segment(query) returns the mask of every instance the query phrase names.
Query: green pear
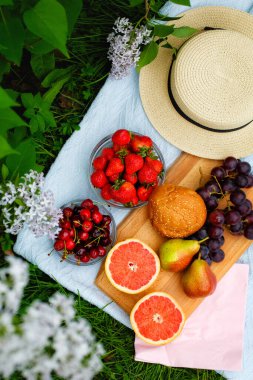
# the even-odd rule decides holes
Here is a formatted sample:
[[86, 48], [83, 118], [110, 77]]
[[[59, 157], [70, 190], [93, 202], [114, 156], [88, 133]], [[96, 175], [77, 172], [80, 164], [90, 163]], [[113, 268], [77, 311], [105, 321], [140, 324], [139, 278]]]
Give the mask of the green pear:
[[182, 283], [184, 291], [188, 296], [192, 298], [196, 298], [205, 297], [212, 294], [215, 290], [217, 283], [216, 277], [209, 266], [207, 262], [201, 259], [196, 259], [185, 272], [182, 277]]
[[200, 248], [200, 243], [196, 240], [171, 239], [162, 244], [159, 249], [159, 254], [162, 268], [169, 271], [176, 272], [184, 270], [190, 263], [194, 255], [198, 252]]

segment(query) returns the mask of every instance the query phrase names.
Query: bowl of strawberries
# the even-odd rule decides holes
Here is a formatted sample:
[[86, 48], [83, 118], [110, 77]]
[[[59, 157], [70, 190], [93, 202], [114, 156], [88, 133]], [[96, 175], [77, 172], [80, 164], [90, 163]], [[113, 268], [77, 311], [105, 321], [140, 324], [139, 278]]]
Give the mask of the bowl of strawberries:
[[60, 230], [54, 242], [54, 249], [61, 257], [62, 261], [67, 261], [73, 264], [82, 265], [87, 265], [94, 264], [103, 259], [115, 243], [116, 239], [116, 225], [112, 215], [110, 213], [104, 206], [96, 204], [96, 202], [90, 199], [86, 199], [82, 200], [74, 200], [62, 206], [62, 210], [63, 216], [59, 223]]
[[159, 149], [150, 137], [142, 135], [136, 132], [129, 131], [125, 129], [120, 129], [113, 134], [106, 137], [96, 145], [91, 154], [90, 161], [90, 183], [96, 194], [112, 206], [120, 208], [136, 208], [145, 205], [156, 186], [164, 182], [164, 169], [165, 165], [163, 157]]

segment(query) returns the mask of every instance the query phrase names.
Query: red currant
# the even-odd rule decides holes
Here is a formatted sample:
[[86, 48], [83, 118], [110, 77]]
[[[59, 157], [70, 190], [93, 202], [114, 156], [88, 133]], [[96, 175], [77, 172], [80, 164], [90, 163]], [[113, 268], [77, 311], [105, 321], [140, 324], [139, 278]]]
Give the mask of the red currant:
[[85, 220], [82, 225], [82, 227], [83, 231], [87, 232], [91, 231], [93, 227], [93, 223], [91, 221], [87, 220]]
[[74, 228], [71, 228], [69, 231], [69, 237], [73, 238], [75, 236], [75, 232]]
[[64, 229], [60, 231], [58, 237], [60, 240], [65, 240], [69, 239], [70, 235], [69, 230], [64, 230]]
[[82, 221], [80, 217], [75, 217], [73, 220], [73, 225], [76, 227], [80, 227], [82, 223]]
[[65, 245], [66, 245], [66, 249], [69, 251], [72, 251], [75, 247], [76, 244], [75, 243], [72, 239], [68, 239], [70, 240], [66, 240]]
[[100, 224], [103, 218], [103, 215], [98, 211], [93, 211], [92, 214], [92, 219], [96, 224]]
[[86, 263], [90, 261], [90, 257], [87, 255], [85, 255], [80, 258], [81, 262], [82, 262]]
[[80, 214], [80, 215], [83, 220], [88, 219], [90, 219], [91, 215], [91, 211], [88, 209], [81, 209]]
[[70, 218], [73, 214], [73, 210], [69, 207], [67, 207], [63, 209], [63, 214], [65, 217]]
[[97, 248], [98, 252], [98, 256], [105, 256], [106, 252], [106, 250], [103, 246], [99, 245]]
[[99, 253], [98, 254], [98, 249], [96, 248], [92, 248], [90, 251], [90, 257], [94, 259], [97, 258]]
[[89, 236], [88, 232], [84, 231], [79, 231], [78, 235], [80, 240], [84, 241], [88, 239], [89, 237]]
[[98, 211], [99, 213], [99, 209], [97, 205], [94, 205], [92, 209], [93, 212], [97, 212]]
[[71, 227], [71, 223], [70, 222], [66, 220], [67, 221], [64, 221], [61, 225], [62, 228], [65, 229], [70, 229]]
[[81, 207], [84, 208], [91, 209], [95, 206], [94, 205], [91, 199], [86, 199], [81, 203]]
[[54, 244], [54, 248], [56, 251], [60, 251], [64, 249], [64, 244], [63, 240], [56, 240]]

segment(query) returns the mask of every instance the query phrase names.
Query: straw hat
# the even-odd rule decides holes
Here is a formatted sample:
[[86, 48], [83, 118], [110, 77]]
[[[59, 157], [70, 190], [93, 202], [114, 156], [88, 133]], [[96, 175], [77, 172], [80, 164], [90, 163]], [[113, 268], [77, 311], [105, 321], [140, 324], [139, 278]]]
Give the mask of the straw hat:
[[221, 159], [229, 155], [240, 157], [246, 156], [253, 153], [253, 16], [244, 12], [224, 7], [202, 7], [185, 13], [181, 19], [175, 21], [175, 27], [187, 25], [198, 29], [198, 33], [187, 40], [169, 36], [168, 42], [179, 49], [176, 60], [173, 60], [171, 49], [161, 47], [157, 57], [153, 62], [142, 69], [140, 75], [140, 93], [144, 109], [152, 124], [164, 138], [182, 150], [195, 155], [208, 158]]

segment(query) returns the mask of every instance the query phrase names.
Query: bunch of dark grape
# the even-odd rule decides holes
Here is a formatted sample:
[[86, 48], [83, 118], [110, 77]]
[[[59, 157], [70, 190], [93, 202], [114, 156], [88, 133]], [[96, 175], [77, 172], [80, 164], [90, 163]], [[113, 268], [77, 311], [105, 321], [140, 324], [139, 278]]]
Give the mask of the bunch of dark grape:
[[54, 249], [58, 251], [63, 251], [62, 260], [66, 259], [68, 255], [74, 255], [78, 264], [81, 262], [86, 263], [99, 257], [105, 256], [107, 252], [107, 248], [111, 243], [110, 231], [111, 217], [108, 215], [103, 215], [99, 210], [98, 206], [94, 204], [92, 200], [88, 199], [85, 199], [80, 206], [70, 207], [65, 207], [63, 210], [63, 217], [60, 221], [60, 225], [61, 229], [54, 244]]
[[[213, 262], [219, 262], [223, 260], [225, 256], [224, 252], [221, 247], [224, 245], [224, 227], [228, 229], [233, 235], [243, 235], [248, 239], [253, 240], [253, 218], [252, 203], [246, 197], [246, 195], [242, 188], [249, 188], [253, 186], [253, 176], [251, 173], [251, 165], [247, 162], [241, 161], [233, 157], [227, 157], [221, 166], [213, 168], [211, 172], [211, 179], [202, 187], [197, 189], [197, 193], [201, 196], [204, 201], [208, 211], [208, 215], [205, 225], [196, 233], [189, 238], [200, 240], [206, 239], [201, 245], [200, 252], [201, 258], [205, 260], [210, 264]], [[222, 198], [227, 198], [227, 206], [224, 210], [217, 209], [219, 202]]]

